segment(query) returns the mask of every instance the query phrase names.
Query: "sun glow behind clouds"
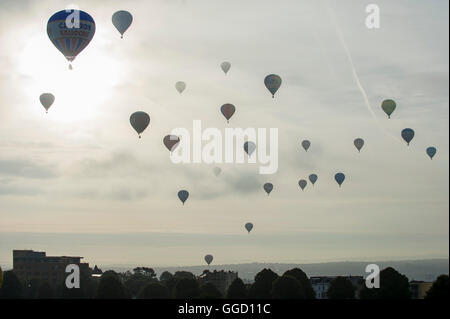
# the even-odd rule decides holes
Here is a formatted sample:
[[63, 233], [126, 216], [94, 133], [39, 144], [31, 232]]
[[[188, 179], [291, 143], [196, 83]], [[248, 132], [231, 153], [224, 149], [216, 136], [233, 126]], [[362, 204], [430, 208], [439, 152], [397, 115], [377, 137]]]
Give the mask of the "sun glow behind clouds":
[[29, 87], [24, 91], [28, 100], [33, 101], [29, 106], [32, 113], [46, 112], [39, 102], [40, 94], [48, 92], [55, 95], [55, 101], [49, 112], [54, 119], [61, 122], [69, 123], [83, 119], [93, 118], [97, 116], [100, 109], [104, 107], [103, 103], [107, 100], [115, 86], [119, 83], [120, 64], [109, 55], [104, 53], [100, 47], [90, 44], [73, 62], [73, 70], [69, 70], [68, 63], [60, 52], [54, 47], [45, 34], [32, 37], [24, 47], [22, 52], [18, 55], [16, 69], [19, 75], [27, 78]]

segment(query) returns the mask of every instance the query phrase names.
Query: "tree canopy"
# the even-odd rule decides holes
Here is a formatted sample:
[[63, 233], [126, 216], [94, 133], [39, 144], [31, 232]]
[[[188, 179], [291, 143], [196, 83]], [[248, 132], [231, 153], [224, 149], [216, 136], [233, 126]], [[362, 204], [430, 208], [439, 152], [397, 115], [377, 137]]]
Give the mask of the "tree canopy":
[[355, 292], [356, 288], [355, 288], [350, 280], [344, 277], [338, 276], [332, 280], [327, 291], [327, 297], [330, 299], [354, 299], [355, 297]]

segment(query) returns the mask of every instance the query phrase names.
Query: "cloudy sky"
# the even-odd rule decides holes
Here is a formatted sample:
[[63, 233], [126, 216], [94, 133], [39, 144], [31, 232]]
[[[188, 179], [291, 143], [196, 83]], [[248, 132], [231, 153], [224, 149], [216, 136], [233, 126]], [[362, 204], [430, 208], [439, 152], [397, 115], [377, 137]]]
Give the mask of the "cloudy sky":
[[[215, 264], [257, 262], [305, 262], [449, 257], [449, 147], [448, 0], [349, 1], [227, 1], [195, 0], [115, 1], [3, 0], [0, 9], [0, 266], [11, 267], [13, 249], [43, 250], [52, 255], [80, 255], [94, 265], [130, 264], [169, 266], [202, 264], [204, 254], [213, 254]], [[258, 164], [218, 164], [223, 173], [217, 178], [212, 172], [213, 164], [173, 164], [161, 140], [175, 128], [192, 130], [193, 120], [201, 120], [203, 127], [279, 128], [279, 170], [273, 175], [258, 175]], [[68, 71], [66, 60], [47, 38], [46, 25], [50, 15], [74, 3], [95, 18], [97, 30], [91, 44], [75, 59], [73, 71]], [[135, 20], [122, 41], [111, 23], [111, 14], [121, 9], [131, 11]], [[129, 115], [139, 109], [150, 114], [151, 123], [140, 141], [129, 124]], [[365, 6], [377, 2], [381, 11], [381, 29], [367, 29]], [[284, 78], [282, 86], [273, 100], [263, 85], [264, 77], [273, 72]], [[387, 97], [396, 100], [398, 108], [389, 121], [379, 106]], [[51, 91], [57, 99], [47, 115], [39, 102], [39, 94]], [[228, 125], [218, 110], [223, 103], [233, 103], [238, 109]], [[314, 188], [309, 185], [303, 193], [296, 183], [313, 172], [320, 177]], [[402, 128], [411, 127], [417, 133], [409, 148], [400, 138]], [[366, 144], [360, 155], [352, 145], [355, 137], [364, 137]], [[176, 193], [185, 188], [192, 194], [183, 207]], [[174, 90], [175, 81], [186, 81], [187, 89], [181, 96]], [[341, 171], [348, 176], [341, 189], [332, 176]], [[434, 145], [439, 150], [432, 162], [425, 154], [426, 147]], [[226, 77], [218, 67], [223, 60], [233, 63]], [[266, 182], [272, 182], [275, 188], [268, 198], [261, 187]], [[307, 154], [299, 145], [303, 138], [313, 143]], [[243, 226], [250, 220], [255, 226], [249, 236]]]

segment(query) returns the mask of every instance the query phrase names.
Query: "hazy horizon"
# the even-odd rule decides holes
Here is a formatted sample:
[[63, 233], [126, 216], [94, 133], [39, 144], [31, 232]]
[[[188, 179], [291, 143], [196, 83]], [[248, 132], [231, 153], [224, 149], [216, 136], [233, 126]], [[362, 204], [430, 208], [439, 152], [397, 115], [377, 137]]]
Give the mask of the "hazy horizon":
[[[381, 29], [366, 29], [366, 2], [353, 0], [337, 1], [215, 1], [199, 0], [111, 1], [85, 0], [73, 2], [95, 19], [97, 32], [88, 47], [73, 61], [74, 71], [68, 71], [67, 62], [47, 37], [46, 27], [49, 16], [72, 3], [58, 0], [25, 1], [5, 0], [0, 3], [0, 103], [0, 266], [11, 264], [13, 248], [46, 251], [48, 255], [80, 255], [91, 264], [125, 264], [160, 266], [202, 264], [205, 254], [214, 254], [213, 264], [257, 262], [312, 262], [316, 261], [443, 258], [449, 259], [449, 146], [448, 1], [379, 0]], [[203, 127], [230, 128], [279, 128], [279, 168], [274, 175], [259, 175], [256, 164], [217, 164], [223, 171], [217, 178], [212, 172], [213, 164], [173, 164], [161, 140], [175, 128], [192, 130], [193, 120], [202, 120]], [[116, 10], [129, 10], [135, 18], [122, 40], [110, 21]], [[145, 110], [151, 117], [150, 125], [139, 140], [128, 122], [131, 113]], [[263, 84], [265, 75], [278, 73], [284, 82], [273, 100]], [[39, 102], [39, 94], [51, 91], [57, 98], [47, 115]], [[388, 121], [380, 106], [383, 99], [395, 99], [398, 107]], [[225, 103], [234, 103], [236, 112], [228, 125], [218, 108]], [[409, 147], [400, 138], [401, 129], [412, 127], [417, 134]], [[301, 192], [297, 181], [315, 172], [320, 178]], [[189, 189], [190, 196], [184, 207], [176, 196], [180, 189]], [[347, 178], [340, 189], [333, 179], [336, 172], [344, 172]], [[182, 96], [173, 88], [176, 81], [186, 81], [187, 87]], [[360, 136], [367, 142], [359, 154], [352, 140]], [[225, 77], [219, 66], [222, 61], [231, 61], [231, 69]], [[439, 151], [431, 161], [424, 151], [432, 145]], [[269, 198], [262, 187], [266, 181], [275, 184]], [[302, 139], [312, 140], [308, 153], [299, 146]], [[249, 221], [255, 226], [249, 235], [243, 225]]]

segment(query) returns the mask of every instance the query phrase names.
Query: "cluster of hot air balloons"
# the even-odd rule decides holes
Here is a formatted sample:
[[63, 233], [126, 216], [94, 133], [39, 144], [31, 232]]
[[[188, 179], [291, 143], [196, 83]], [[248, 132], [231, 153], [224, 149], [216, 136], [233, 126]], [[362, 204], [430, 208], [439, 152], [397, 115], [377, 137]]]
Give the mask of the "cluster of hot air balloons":
[[[96, 30], [95, 20], [87, 12], [76, 10], [62, 10], [51, 16], [47, 24], [47, 34], [53, 44], [62, 53], [69, 63], [69, 69], [72, 69], [72, 63], [80, 52], [84, 50], [93, 38]], [[127, 11], [122, 10], [115, 12], [112, 16], [112, 23], [120, 34], [122, 38], [133, 22], [133, 16]], [[140, 138], [142, 134], [150, 124], [150, 115], [143, 111], [138, 111], [131, 114], [129, 122]], [[264, 79], [264, 85], [274, 98], [282, 83], [281, 76], [274, 74], [269, 74]], [[172, 153], [180, 143], [180, 138], [173, 135], [168, 135], [163, 138], [163, 144]], [[55, 96], [50, 93], [42, 93], [39, 98], [40, 102], [47, 112], [55, 101]], [[236, 107], [229, 102], [220, 106], [220, 111], [228, 122], [236, 111]], [[397, 106], [395, 100], [387, 99], [382, 102], [381, 107], [390, 119]], [[406, 128], [401, 131], [401, 136], [408, 146], [416, 134], [412, 128]], [[246, 141], [242, 147], [250, 158], [256, 149], [256, 144], [251, 141]], [[189, 197], [189, 192], [183, 189], [178, 192], [178, 197], [183, 206]], [[180, 95], [186, 90], [186, 83], [178, 80], [175, 84], [175, 88]], [[359, 137], [352, 142], [360, 153], [365, 143], [364, 139]], [[346, 177], [344, 173], [340, 172], [335, 174], [334, 178], [340, 188]], [[230, 62], [226, 61], [219, 65], [226, 76], [232, 67]], [[268, 182], [262, 186], [269, 197], [275, 186]], [[431, 146], [426, 149], [426, 153], [432, 160], [437, 151], [435, 147]], [[307, 153], [312, 143], [308, 140], [302, 140], [301, 145]], [[309, 182], [314, 186], [319, 176], [313, 173], [308, 176]], [[302, 191], [306, 188], [308, 183], [306, 179], [299, 179], [298, 184]], [[243, 227], [249, 234], [255, 226], [248, 221]], [[203, 258], [209, 266], [213, 260], [213, 256], [209, 254]], [[222, 170], [220, 167], [214, 167], [213, 172], [216, 177], [220, 175]]]

